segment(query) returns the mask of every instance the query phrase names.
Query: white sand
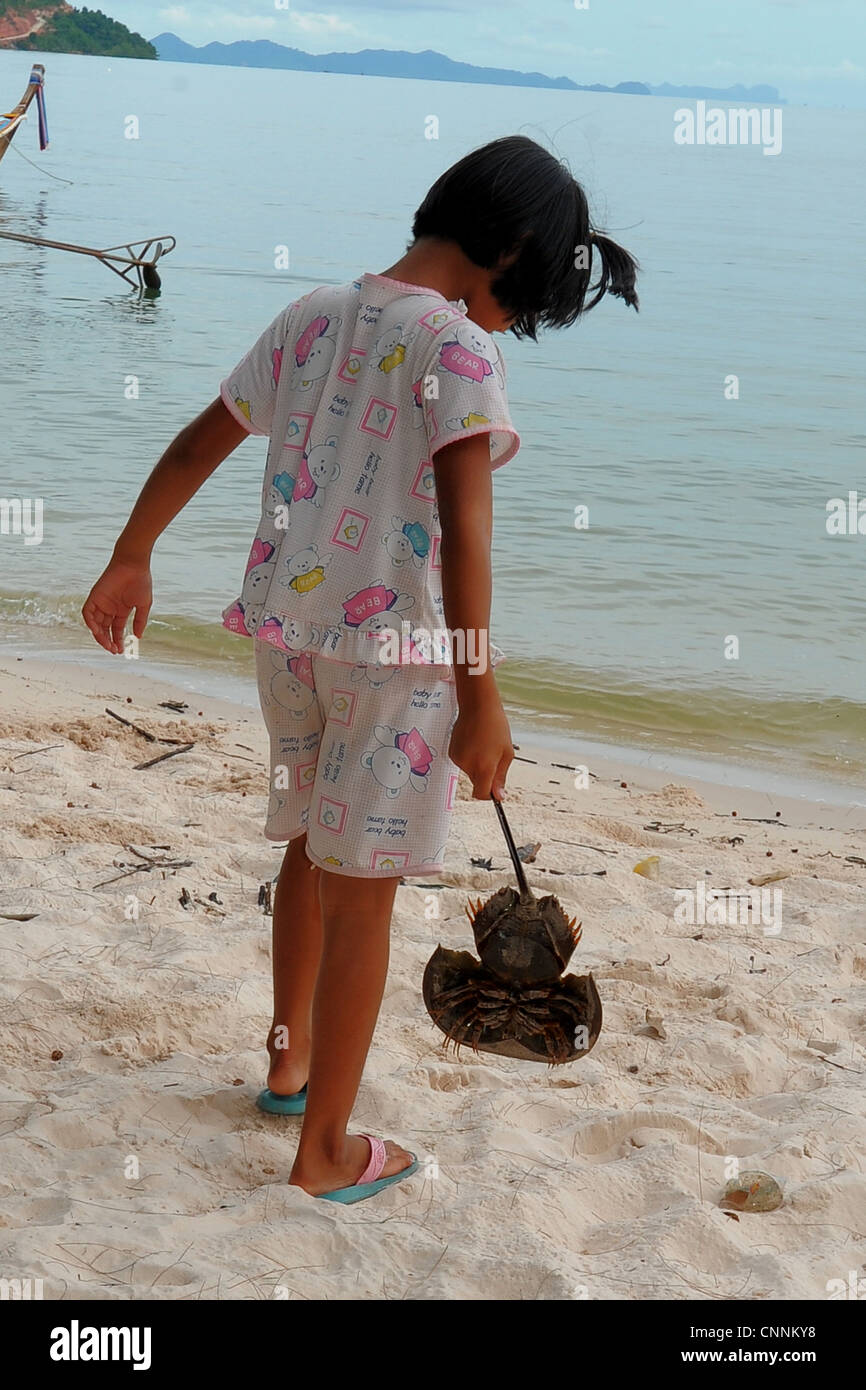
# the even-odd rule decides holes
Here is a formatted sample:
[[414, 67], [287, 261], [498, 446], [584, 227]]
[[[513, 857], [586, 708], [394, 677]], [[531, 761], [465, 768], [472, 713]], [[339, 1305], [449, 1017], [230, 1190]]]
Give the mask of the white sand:
[[[459, 801], [441, 891], [399, 887], [391, 973], [353, 1123], [405, 1143], [425, 1160], [424, 1172], [370, 1202], [343, 1209], [319, 1203], [285, 1184], [299, 1121], [261, 1116], [252, 1103], [265, 1075], [264, 1037], [270, 1020], [269, 920], [257, 905], [258, 888], [281, 860], [260, 834], [266, 798], [263, 729], [224, 704], [150, 684], [121, 661], [95, 670], [7, 659], [0, 663], [0, 798], [3, 860], [0, 914], [36, 914], [30, 922], [0, 919], [3, 960], [0, 1096], [0, 1277], [43, 1278], [45, 1298], [614, 1299], [827, 1298], [827, 1282], [864, 1269], [864, 1065], [866, 865], [866, 812], [679, 786], [645, 789], [606, 770], [587, 790], [575, 791], [568, 771], [517, 762], [511, 779], [510, 816], [519, 843], [543, 842], [528, 879], [582, 918], [584, 935], [572, 968], [593, 972], [605, 1006], [605, 1030], [590, 1057], [561, 1069], [444, 1050], [420, 998], [423, 967], [436, 944], [471, 948], [463, 903], [508, 881], [507, 860], [491, 807]], [[750, 925], [687, 925], [674, 919], [675, 891], [701, 882], [747, 892], [749, 877], [785, 869], [781, 935]], [[717, 1206], [732, 1161], [776, 1175], [786, 1194], [781, 1210], [732, 1218]], [[194, 749], [145, 772], [132, 766], [162, 751], [102, 713], [106, 705], [161, 736], [195, 740]], [[127, 847], [193, 864], [116, 879], [138, 859]], [[653, 853], [661, 860], [657, 882], [633, 874], [634, 863]], [[192, 701], [186, 717], [156, 707], [171, 695]], [[647, 1008], [663, 1019], [664, 1040], [647, 1031]], [[470, 857], [491, 855], [497, 871], [470, 868]], [[782, 809], [784, 826], [747, 821]], [[178, 902], [183, 887], [196, 901], [189, 911]]]

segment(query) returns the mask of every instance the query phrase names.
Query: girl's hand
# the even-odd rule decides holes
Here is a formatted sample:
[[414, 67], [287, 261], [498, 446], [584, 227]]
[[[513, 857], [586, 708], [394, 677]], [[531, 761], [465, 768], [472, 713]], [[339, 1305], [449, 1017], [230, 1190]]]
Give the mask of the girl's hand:
[[143, 635], [152, 603], [152, 586], [149, 564], [112, 560], [94, 585], [82, 609], [82, 615], [87, 626], [98, 643], [109, 652], [122, 655], [124, 629], [130, 613], [135, 610], [133, 633], [138, 639]]
[[452, 731], [448, 756], [472, 781], [474, 799], [489, 799], [491, 793], [499, 800], [504, 796], [506, 774], [514, 756], [514, 752], [509, 725], [498, 695], [494, 692], [477, 703], [473, 701], [468, 706], [462, 705]]

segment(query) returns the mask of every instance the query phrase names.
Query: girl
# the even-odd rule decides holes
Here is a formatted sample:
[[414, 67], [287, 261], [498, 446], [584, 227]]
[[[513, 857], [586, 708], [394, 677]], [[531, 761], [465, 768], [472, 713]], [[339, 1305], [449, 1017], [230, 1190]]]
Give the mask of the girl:
[[[584, 192], [559, 160], [526, 137], [502, 138], [468, 155], [436, 180], [416, 214], [407, 253], [384, 273], [314, 290], [282, 311], [221, 386], [220, 396], [179, 434], [155, 467], [82, 611], [87, 626], [105, 650], [120, 654], [127, 617], [141, 638], [151, 605], [150, 555], [157, 538], [213, 471], [250, 433], [269, 436], [261, 515], [240, 594], [222, 616], [227, 628], [254, 638], [259, 692], [271, 747], [271, 793], [265, 835], [288, 844], [275, 897], [273, 921], [274, 1016], [267, 1043], [271, 1068], [258, 1105], [275, 1113], [305, 1113], [290, 1182], [315, 1197], [346, 1203], [363, 1199], [416, 1170], [415, 1157], [396, 1143], [346, 1132], [385, 987], [392, 905], [400, 877], [440, 870], [459, 768], [470, 778], [475, 798], [501, 797], [513, 752], [510, 733], [491, 668], [499, 654], [487, 644], [491, 591], [492, 470], [511, 459], [520, 445], [507, 406], [504, 363], [490, 335], [507, 331], [535, 340], [539, 326], [569, 326], [608, 291], [637, 308], [634, 259], [613, 241], [591, 229]], [[599, 279], [589, 290], [593, 260]]]

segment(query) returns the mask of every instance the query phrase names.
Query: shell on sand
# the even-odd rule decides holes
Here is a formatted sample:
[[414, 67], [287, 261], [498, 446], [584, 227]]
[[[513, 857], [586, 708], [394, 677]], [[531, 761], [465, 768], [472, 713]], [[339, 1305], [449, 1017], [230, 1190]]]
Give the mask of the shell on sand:
[[782, 1206], [784, 1201], [783, 1193], [776, 1179], [766, 1173], [759, 1171], [749, 1171], [741, 1174], [728, 1182], [719, 1205], [725, 1208], [745, 1212], [766, 1212], [775, 1210]]

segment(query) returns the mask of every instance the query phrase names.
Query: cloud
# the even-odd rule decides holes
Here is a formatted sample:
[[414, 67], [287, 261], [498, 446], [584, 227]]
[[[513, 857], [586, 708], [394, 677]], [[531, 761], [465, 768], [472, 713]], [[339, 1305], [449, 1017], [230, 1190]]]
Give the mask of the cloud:
[[335, 15], [308, 12], [308, 13], [295, 13], [290, 16], [290, 21], [292, 25], [299, 33], [317, 35], [344, 34], [358, 35], [356, 26], [341, 19]]
[[192, 22], [193, 17], [189, 10], [183, 6], [172, 6], [158, 10], [158, 18], [166, 23], [179, 25]]
[[248, 13], [236, 8], [230, 11], [218, 8], [211, 4], [201, 5], [192, 0], [191, 4], [165, 7], [158, 11], [159, 19], [166, 24], [184, 26], [195, 24], [197, 29], [217, 34], [229, 42], [236, 36], [243, 38], [268, 37], [278, 40], [302, 35], [311, 36], [347, 35], [358, 36], [357, 27], [335, 15], [308, 9], [298, 10], [296, 5], [286, 10], [280, 9], [271, 14]]

